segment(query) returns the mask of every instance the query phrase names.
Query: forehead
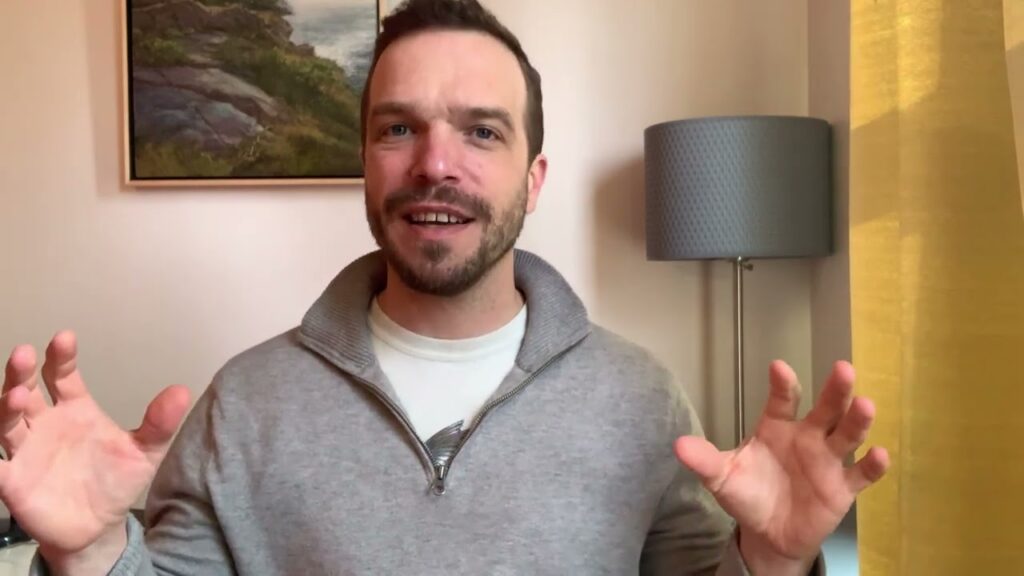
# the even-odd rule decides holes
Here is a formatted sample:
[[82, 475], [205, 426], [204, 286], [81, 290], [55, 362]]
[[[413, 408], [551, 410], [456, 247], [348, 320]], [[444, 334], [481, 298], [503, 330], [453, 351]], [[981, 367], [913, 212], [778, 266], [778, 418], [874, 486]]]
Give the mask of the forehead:
[[497, 39], [481, 32], [444, 30], [417, 33], [394, 42], [381, 54], [371, 82], [369, 100], [370, 107], [379, 102], [400, 102], [414, 104], [419, 108], [441, 110], [452, 107], [466, 107], [481, 106], [506, 108], [519, 122], [526, 104], [526, 89], [525, 80], [515, 55]]

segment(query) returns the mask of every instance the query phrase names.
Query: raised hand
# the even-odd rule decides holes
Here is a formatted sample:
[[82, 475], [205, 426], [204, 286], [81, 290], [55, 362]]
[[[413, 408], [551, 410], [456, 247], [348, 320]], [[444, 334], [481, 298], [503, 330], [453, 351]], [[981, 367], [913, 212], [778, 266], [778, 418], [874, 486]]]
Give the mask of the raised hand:
[[128, 510], [151, 481], [189, 404], [189, 389], [179, 386], [166, 388], [149, 405], [140, 428], [125, 432], [100, 409], [86, 389], [76, 364], [77, 344], [72, 332], [60, 332], [49, 343], [41, 375], [53, 404], [48, 403], [36, 381], [36, 355], [31, 346], [15, 347], [7, 363], [0, 409], [0, 442], [10, 461], [0, 462], [0, 497], [26, 532], [39, 542], [40, 551], [51, 564], [86, 554], [95, 543], [123, 537]]
[[[860, 492], [881, 478], [890, 464], [884, 448], [873, 447], [856, 463], [845, 467], [844, 460], [863, 443], [874, 418], [875, 408], [870, 400], [852, 395], [854, 376], [853, 367], [843, 361], [836, 364], [817, 403], [804, 420], [796, 420], [800, 396], [799, 384], [793, 369], [778, 360], [770, 366], [771, 389], [765, 410], [753, 435], [737, 449], [721, 452], [703, 438], [688, 436], [676, 440], [676, 453], [680, 461], [700, 476], [705, 486], [739, 525], [741, 549], [749, 565], [764, 560], [770, 565], [780, 565], [780, 559], [803, 563], [814, 558], [823, 542], [836, 528]], [[774, 558], [749, 558], [766, 555]]]

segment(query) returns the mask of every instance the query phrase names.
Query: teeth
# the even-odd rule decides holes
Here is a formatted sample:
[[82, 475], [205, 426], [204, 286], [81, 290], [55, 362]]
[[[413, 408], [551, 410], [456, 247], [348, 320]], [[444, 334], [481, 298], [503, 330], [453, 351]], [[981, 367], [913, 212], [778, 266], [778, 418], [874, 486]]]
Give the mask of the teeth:
[[465, 221], [452, 214], [444, 213], [416, 213], [411, 216], [411, 221], [418, 223], [460, 224]]

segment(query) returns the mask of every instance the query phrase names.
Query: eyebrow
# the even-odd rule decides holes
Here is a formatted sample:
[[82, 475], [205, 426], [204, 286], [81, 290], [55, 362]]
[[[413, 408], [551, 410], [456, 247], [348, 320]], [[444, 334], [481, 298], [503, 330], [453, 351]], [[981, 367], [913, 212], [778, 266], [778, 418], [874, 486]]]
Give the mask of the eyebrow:
[[514, 132], [515, 130], [511, 115], [506, 109], [497, 107], [458, 107], [448, 109], [453, 116], [464, 118], [469, 121], [492, 120], [499, 122], [510, 132]]
[[393, 102], [389, 101], [378, 104], [373, 107], [370, 114], [371, 117], [375, 117], [385, 115], [406, 115], [410, 114], [414, 111], [414, 107], [410, 105], [397, 102]]
[[[463, 121], [493, 120], [499, 122], [510, 132], [515, 132], [515, 127], [511, 115], [508, 110], [500, 107], [457, 106], [448, 108], [449, 115]], [[415, 115], [416, 107], [410, 104], [393, 101], [388, 101], [374, 105], [369, 116], [374, 118], [380, 116], [396, 116]]]

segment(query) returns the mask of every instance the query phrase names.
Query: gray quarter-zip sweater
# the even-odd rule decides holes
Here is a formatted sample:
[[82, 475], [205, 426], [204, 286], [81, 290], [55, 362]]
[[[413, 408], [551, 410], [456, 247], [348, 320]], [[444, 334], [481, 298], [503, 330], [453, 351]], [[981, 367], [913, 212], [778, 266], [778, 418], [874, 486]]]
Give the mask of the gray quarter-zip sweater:
[[667, 371], [642, 349], [590, 323], [581, 302], [557, 272], [533, 254], [516, 251], [516, 285], [528, 301], [528, 327], [515, 364], [444, 467], [435, 468], [425, 445], [417, 438], [374, 356], [366, 320], [371, 298], [385, 286], [385, 264], [378, 252], [361, 258], [340, 273], [306, 315], [301, 326], [238, 355], [221, 370], [190, 413], [151, 487], [146, 512], [147, 531], [129, 519], [129, 544], [111, 575], [350, 575], [354, 576], [529, 575], [745, 575], [728, 519], [692, 473], [678, 463], [671, 448], [676, 437], [701, 431], [690, 405]]

